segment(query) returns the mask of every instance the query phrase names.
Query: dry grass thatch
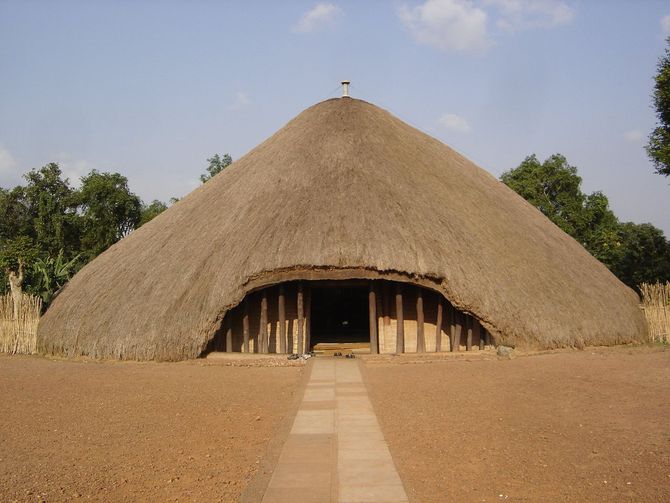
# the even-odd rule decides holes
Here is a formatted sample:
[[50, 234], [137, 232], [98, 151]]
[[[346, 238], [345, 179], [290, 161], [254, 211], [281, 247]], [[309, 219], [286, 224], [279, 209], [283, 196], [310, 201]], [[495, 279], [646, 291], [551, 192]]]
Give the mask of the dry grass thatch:
[[640, 287], [642, 294], [642, 304], [649, 330], [649, 339], [654, 342], [659, 342], [670, 343], [670, 282], [651, 284], [643, 283]]
[[646, 327], [637, 295], [614, 277], [604, 266], [512, 190], [443, 143], [411, 127], [380, 108], [359, 100], [343, 98], [324, 101], [303, 112], [263, 143], [162, 214], [99, 256], [72, 279], [46, 313], [37, 333], [41, 352], [121, 358], [174, 360], [198, 356], [211, 339], [226, 311], [238, 304], [249, 290], [288, 279], [383, 278], [419, 283], [443, 294], [455, 307], [477, 316], [500, 344], [546, 348], [590, 344], [612, 344], [646, 339]]
[[39, 297], [23, 294], [20, 305], [15, 307], [12, 295], [8, 293], [0, 296], [0, 352], [12, 354], [33, 354], [37, 352], [37, 329], [43, 302]]

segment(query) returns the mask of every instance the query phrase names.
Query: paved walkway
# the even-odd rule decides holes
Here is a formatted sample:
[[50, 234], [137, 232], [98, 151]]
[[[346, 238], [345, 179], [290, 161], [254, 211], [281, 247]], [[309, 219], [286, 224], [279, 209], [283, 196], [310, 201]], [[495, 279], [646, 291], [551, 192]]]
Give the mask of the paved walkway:
[[407, 497], [374, 413], [356, 360], [333, 358], [316, 358], [303, 400], [263, 499], [263, 503], [324, 503], [328, 502], [351, 503], [407, 503]]

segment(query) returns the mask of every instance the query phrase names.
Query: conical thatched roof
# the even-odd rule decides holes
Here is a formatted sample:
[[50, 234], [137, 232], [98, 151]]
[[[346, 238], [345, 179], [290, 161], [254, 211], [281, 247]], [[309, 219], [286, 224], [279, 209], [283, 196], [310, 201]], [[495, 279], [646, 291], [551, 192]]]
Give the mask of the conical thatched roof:
[[644, 338], [645, 327], [636, 295], [577, 243], [501, 182], [440, 142], [416, 130], [380, 108], [359, 100], [344, 98], [325, 101], [307, 109], [257, 148], [83, 268], [60, 294], [39, 324], [39, 346], [44, 352], [138, 359], [181, 359], [199, 356], [213, 335], [226, 311], [238, 304], [249, 290], [288, 279], [339, 278], [386, 278], [414, 282], [441, 292], [457, 307], [478, 317], [500, 343], [539, 348], [626, 342]]

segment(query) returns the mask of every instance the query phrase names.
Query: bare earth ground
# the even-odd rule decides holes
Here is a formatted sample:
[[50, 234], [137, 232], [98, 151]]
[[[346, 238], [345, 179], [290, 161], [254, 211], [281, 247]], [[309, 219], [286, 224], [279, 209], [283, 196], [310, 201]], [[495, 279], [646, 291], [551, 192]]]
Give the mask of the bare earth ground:
[[100, 501], [236, 501], [255, 472], [271, 438], [286, 415], [292, 416], [294, 398], [303, 369], [296, 367], [237, 367], [190, 362], [182, 363], [106, 363], [52, 360], [36, 357], [0, 357], [0, 501], [70, 501], [78, 498]]
[[424, 502], [551, 502], [568, 501], [591, 502], [653, 502], [670, 501], [670, 350], [663, 348], [621, 348], [617, 348], [553, 353], [505, 360], [449, 359], [428, 363], [397, 364], [386, 361], [367, 361], [364, 368], [371, 398], [398, 469], [412, 500]]

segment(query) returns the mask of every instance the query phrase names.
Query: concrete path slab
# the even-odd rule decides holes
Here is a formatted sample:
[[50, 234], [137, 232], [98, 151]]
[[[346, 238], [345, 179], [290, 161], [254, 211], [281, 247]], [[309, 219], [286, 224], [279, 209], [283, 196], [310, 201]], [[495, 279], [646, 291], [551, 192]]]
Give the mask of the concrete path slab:
[[407, 496], [392, 459], [367, 393], [357, 361], [339, 358], [315, 358], [311, 375], [299, 410], [263, 498], [262, 503], [328, 502], [339, 503], [370, 503], [375, 502], [408, 503]]

